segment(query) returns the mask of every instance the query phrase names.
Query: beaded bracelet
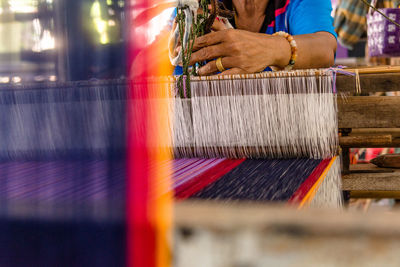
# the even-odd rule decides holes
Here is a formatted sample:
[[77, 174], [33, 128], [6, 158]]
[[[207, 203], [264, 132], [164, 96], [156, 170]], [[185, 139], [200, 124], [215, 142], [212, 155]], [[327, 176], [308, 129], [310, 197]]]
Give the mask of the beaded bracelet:
[[[285, 32], [281, 31], [275, 33], [272, 35], [276, 36], [277, 35], [286, 38], [289, 43], [291, 47], [291, 57], [287, 66], [280, 70], [284, 70], [288, 71], [292, 69], [294, 65], [297, 58], [297, 46], [296, 42], [293, 37], [293, 36]], [[271, 67], [271, 69], [275, 71], [280, 69], [276, 67]]]

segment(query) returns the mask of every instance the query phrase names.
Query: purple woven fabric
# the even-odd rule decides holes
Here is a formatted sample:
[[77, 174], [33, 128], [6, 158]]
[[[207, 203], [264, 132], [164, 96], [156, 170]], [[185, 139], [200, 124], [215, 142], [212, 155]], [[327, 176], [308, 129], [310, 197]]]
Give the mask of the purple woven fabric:
[[[380, 14], [377, 11], [372, 14], [367, 15], [368, 33], [368, 39], [369, 55], [372, 57], [381, 57], [400, 56], [400, 28], [386, 19]], [[400, 9], [396, 8], [385, 8], [383, 9], [378, 9], [381, 11], [391, 19], [400, 24]]]
[[8, 217], [13, 218], [20, 217], [24, 218], [47, 219], [113, 221], [123, 219], [125, 208], [125, 175], [126, 167], [124, 161], [90, 160], [56, 160], [52, 161], [16, 161], [0, 162], [0, 218]]

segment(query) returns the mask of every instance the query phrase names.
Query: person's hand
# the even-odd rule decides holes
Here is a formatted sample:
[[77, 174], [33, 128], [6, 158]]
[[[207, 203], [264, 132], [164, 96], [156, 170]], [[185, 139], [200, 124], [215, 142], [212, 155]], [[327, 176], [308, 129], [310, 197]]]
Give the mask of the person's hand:
[[222, 65], [226, 70], [221, 74], [230, 74], [253, 73], [262, 71], [269, 66], [286, 66], [290, 60], [291, 52], [291, 47], [285, 38], [278, 36], [274, 36], [265, 34], [233, 29], [216, 29], [216, 31], [197, 38], [194, 45], [190, 63], [192, 65], [198, 62], [212, 60], [198, 70], [198, 75], [207, 75], [214, 74], [218, 72], [215, 59], [222, 57]]
[[[169, 52], [172, 58], [173, 58], [177, 57], [182, 48], [181, 41], [179, 37], [180, 36], [176, 36], [177, 40], [173, 39], [175, 38], [170, 38], [169, 43]], [[220, 31], [228, 29], [232, 29], [232, 26], [226, 18], [221, 18], [217, 17], [214, 22], [212, 26], [212, 32], [216, 31]], [[176, 17], [173, 22], [171, 33], [175, 32], [176, 26], [177, 28], [177, 24]], [[203, 12], [200, 9], [199, 12]], [[174, 45], [174, 42], [176, 42], [176, 45]], [[181, 62], [178, 63], [181, 64]]]

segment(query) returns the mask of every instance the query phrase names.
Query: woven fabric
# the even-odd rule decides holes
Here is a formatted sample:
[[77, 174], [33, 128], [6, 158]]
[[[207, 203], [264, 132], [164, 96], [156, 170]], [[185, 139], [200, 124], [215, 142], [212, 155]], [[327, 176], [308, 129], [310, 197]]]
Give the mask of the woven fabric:
[[[217, 159], [182, 159], [175, 161], [175, 170], [173, 175], [175, 194], [178, 199], [194, 198], [207, 199], [234, 200], [257, 201], [266, 202], [266, 201], [299, 203], [309, 191], [316, 182], [326, 168], [330, 159], [323, 160], [309, 159], [267, 159], [257, 160], [253, 159], [239, 160]], [[180, 170], [179, 166], [183, 166]]]

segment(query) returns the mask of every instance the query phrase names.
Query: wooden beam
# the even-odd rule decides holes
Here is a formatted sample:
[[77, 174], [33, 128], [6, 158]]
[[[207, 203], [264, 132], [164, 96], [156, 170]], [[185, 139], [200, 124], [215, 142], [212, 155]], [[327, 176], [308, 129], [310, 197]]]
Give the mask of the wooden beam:
[[353, 198], [391, 198], [400, 199], [400, 191], [350, 191], [350, 197]]
[[392, 143], [392, 136], [390, 135], [373, 135], [369, 136], [363, 135], [359, 135], [361, 136], [343, 136], [339, 137], [339, 142], [340, 146], [345, 147], [353, 147], [351, 148], [360, 147], [374, 147], [376, 146], [381, 147], [390, 146]]
[[393, 138], [391, 143], [382, 144], [376, 143], [372, 143], [370, 142], [362, 144], [360, 143], [359, 145], [355, 146], [351, 146], [349, 147], [355, 148], [359, 147], [360, 148], [387, 148], [396, 147], [400, 147], [400, 138]]
[[390, 96], [373, 96], [359, 97], [338, 98], [338, 122], [339, 128], [400, 128], [400, 97]]
[[372, 135], [391, 135], [393, 138], [400, 137], [400, 128], [353, 128], [349, 136], [356, 135], [356, 136], [363, 135], [367, 136]]
[[[360, 82], [362, 93], [381, 92], [400, 91], [400, 73], [381, 73], [379, 74], [360, 74]], [[353, 94], [356, 90], [355, 81], [355, 76], [338, 75], [336, 79], [336, 87], [339, 92], [345, 93], [349, 93]]]

